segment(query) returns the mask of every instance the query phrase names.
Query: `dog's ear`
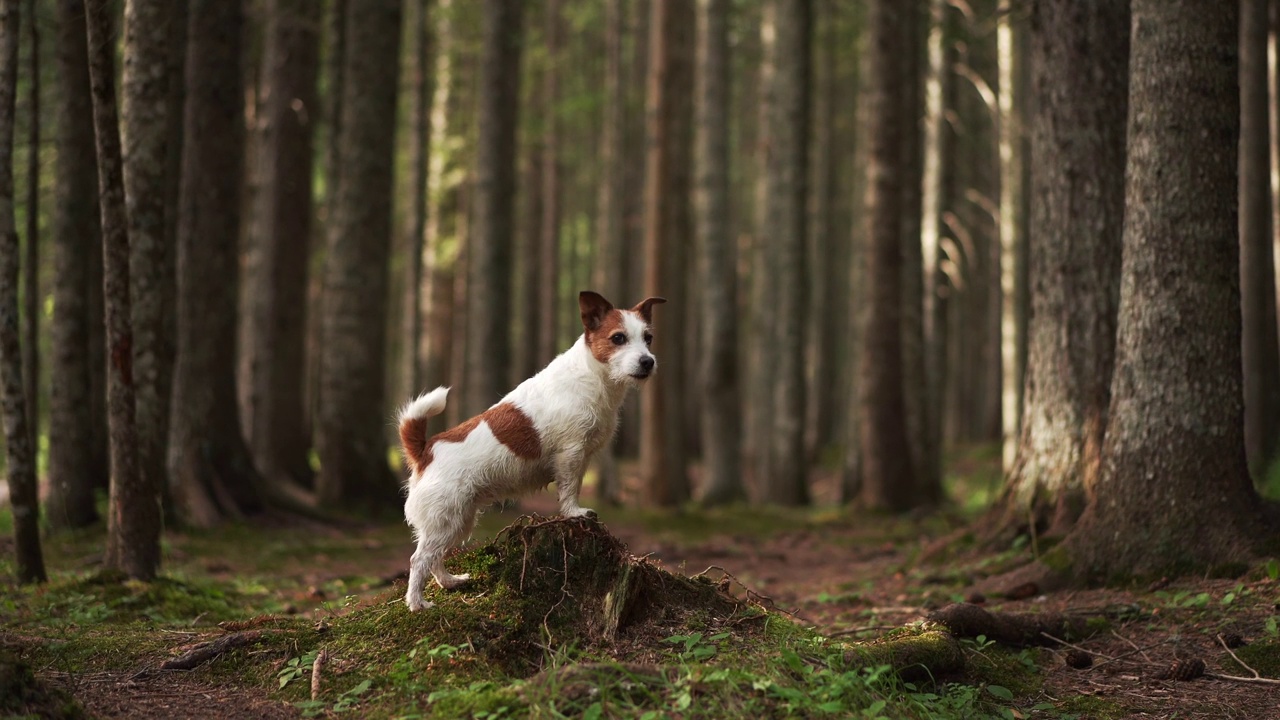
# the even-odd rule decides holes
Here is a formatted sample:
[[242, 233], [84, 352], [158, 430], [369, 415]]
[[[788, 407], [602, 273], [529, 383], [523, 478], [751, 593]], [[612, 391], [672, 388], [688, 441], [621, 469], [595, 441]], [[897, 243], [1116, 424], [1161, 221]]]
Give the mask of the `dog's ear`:
[[646, 323], [652, 323], [652, 306], [656, 304], [662, 304], [667, 302], [665, 298], [659, 297], [650, 297], [635, 306], [632, 310], [640, 315]]
[[582, 322], [585, 329], [589, 332], [599, 329], [606, 315], [615, 308], [609, 301], [597, 293], [590, 291], [582, 291], [579, 295], [579, 302]]

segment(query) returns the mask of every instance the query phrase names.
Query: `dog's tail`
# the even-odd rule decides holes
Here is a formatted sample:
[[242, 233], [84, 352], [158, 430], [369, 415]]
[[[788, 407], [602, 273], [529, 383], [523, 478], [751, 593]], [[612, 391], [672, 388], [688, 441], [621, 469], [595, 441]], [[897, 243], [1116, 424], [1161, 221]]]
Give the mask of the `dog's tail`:
[[431, 391], [424, 393], [402, 407], [398, 415], [398, 424], [402, 448], [406, 462], [413, 474], [419, 473], [425, 466], [428, 460], [426, 456], [428, 439], [427, 428], [428, 419], [444, 411], [449, 387], [439, 387]]

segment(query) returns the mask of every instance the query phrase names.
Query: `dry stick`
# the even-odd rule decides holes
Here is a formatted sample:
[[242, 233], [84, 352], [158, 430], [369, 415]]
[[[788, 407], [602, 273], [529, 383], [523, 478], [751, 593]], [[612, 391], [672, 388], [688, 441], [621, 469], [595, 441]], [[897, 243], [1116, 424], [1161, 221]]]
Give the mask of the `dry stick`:
[[1275, 684], [1280, 685], [1280, 680], [1262, 677], [1258, 671], [1243, 661], [1225, 642], [1220, 633], [1217, 638], [1222, 647], [1243, 667], [1254, 674], [1254, 678], [1235, 676], [1206, 672], [1205, 676], [1217, 679], [1228, 680], [1240, 682], [1251, 682], [1267, 684]]
[[838, 637], [866, 632], [895, 629], [902, 626], [898, 625], [880, 625], [878, 626], [867, 626], [847, 629], [826, 633], [825, 636], [829, 638]]
[[[1145, 649], [1140, 647], [1129, 639], [1112, 630], [1111, 634], [1125, 642], [1137, 652], [1142, 654], [1143, 658], [1149, 663], [1155, 664], [1153, 660], [1146, 654]], [[1155, 645], [1164, 643], [1166, 641], [1161, 641]], [[1148, 647], [1154, 647], [1154, 645]]]
[[215, 658], [232, 649], [257, 642], [270, 630], [255, 630], [227, 635], [210, 642], [200, 644], [180, 657], [168, 660], [161, 664], [160, 669], [165, 670], [190, 670], [206, 662]]
[[767, 611], [771, 608], [764, 605], [764, 601], [775, 609], [794, 618], [811, 622], [806, 618], [801, 617], [797, 612], [791, 611], [778, 605], [771, 597], [764, 595], [753, 590], [727, 570], [717, 565], [711, 565], [693, 577], [702, 577], [712, 570], [718, 570], [725, 576], [738, 584], [746, 593], [749, 599]]
[[312, 666], [311, 689], [311, 700], [314, 701], [318, 699], [321, 687], [321, 676], [324, 665], [328, 658], [328, 654], [326, 649], [321, 649], [317, 654]]

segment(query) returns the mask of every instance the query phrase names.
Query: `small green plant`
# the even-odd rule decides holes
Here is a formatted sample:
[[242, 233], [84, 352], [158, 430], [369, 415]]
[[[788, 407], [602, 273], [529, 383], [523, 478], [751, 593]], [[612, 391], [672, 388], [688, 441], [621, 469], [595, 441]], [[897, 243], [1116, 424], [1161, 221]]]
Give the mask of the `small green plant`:
[[278, 671], [277, 675], [279, 682], [279, 688], [283, 689], [291, 682], [302, 677], [310, 671], [315, 661], [316, 654], [315, 650], [299, 657], [290, 658], [285, 665]]
[[365, 694], [370, 689], [372, 684], [370, 680], [366, 679], [349, 689], [343, 692], [332, 707], [332, 711], [336, 713], [344, 712], [353, 709], [359, 704], [361, 696]]
[[1277, 616], [1272, 616], [1267, 619], [1264, 626], [1265, 632], [1272, 638], [1276, 638], [1280, 637], [1280, 626], [1278, 626], [1278, 620]]
[[1269, 579], [1273, 581], [1280, 581], [1280, 560], [1273, 558], [1268, 560], [1265, 566], [1265, 571]]
[[676, 645], [683, 645], [680, 655], [687, 661], [701, 662], [716, 655], [719, 651], [720, 647], [719, 643], [729, 637], [729, 633], [718, 633], [704, 639], [703, 633], [695, 633], [688, 635], [676, 635], [665, 638], [663, 642]]

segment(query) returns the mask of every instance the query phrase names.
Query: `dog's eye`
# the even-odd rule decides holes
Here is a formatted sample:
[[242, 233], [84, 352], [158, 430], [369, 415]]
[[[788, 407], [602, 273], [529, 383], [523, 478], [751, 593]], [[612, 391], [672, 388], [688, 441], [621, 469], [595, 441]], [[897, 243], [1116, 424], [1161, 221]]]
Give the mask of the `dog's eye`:
[[619, 346], [625, 344], [626, 340], [626, 334], [619, 332], [612, 335], [610, 339], [612, 343]]
[[647, 346], [652, 343], [653, 337], [651, 333], [644, 333], [644, 341]]

